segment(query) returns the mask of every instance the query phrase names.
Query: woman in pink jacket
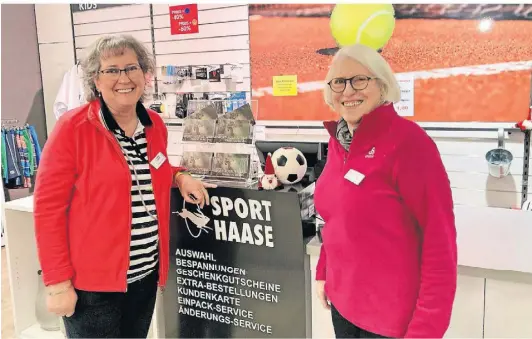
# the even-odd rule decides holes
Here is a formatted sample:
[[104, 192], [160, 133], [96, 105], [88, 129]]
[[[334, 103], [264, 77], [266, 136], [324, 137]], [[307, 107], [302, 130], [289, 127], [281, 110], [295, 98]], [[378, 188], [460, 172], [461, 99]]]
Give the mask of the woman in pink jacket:
[[315, 198], [316, 208], [325, 221], [322, 237], [323, 241], [316, 275], [318, 296], [325, 307], [330, 308], [336, 337], [379, 337], [442, 338], [448, 328], [456, 290], [457, 270], [456, 234], [451, 190], [449, 180], [435, 143], [417, 124], [401, 117], [395, 111], [393, 103], [400, 101], [400, 88], [390, 67], [378, 52], [362, 44], [341, 48], [334, 58], [326, 79], [327, 85], [323, 93], [326, 103], [341, 116], [339, 121], [324, 122], [325, 126], [330, 135], [327, 163], [317, 183]]

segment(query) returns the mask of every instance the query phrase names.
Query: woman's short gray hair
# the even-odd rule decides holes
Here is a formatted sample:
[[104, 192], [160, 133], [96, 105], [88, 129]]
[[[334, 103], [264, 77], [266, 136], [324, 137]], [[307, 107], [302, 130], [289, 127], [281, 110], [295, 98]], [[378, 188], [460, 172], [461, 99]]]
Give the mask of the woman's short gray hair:
[[[94, 81], [97, 76], [101, 66], [100, 61], [106, 58], [123, 54], [125, 49], [130, 49], [135, 52], [140, 66], [144, 74], [149, 73], [154, 73], [155, 67], [155, 62], [152, 55], [145, 45], [130, 35], [109, 35], [100, 38], [87, 48], [84, 59], [81, 63], [83, 74], [83, 81], [84, 91], [87, 102], [90, 102], [98, 97], [98, 93]], [[146, 98], [146, 92], [141, 99]]]
[[334, 109], [332, 101], [332, 91], [330, 87], [327, 83], [332, 79], [335, 64], [340, 58], [345, 57], [355, 60], [370, 71], [376, 78], [381, 88], [382, 97], [385, 102], [394, 103], [399, 102], [401, 98], [401, 91], [397, 80], [391, 68], [386, 60], [374, 49], [361, 44], [355, 44], [343, 47], [335, 54], [325, 80], [325, 85], [323, 93], [325, 102], [332, 108]]

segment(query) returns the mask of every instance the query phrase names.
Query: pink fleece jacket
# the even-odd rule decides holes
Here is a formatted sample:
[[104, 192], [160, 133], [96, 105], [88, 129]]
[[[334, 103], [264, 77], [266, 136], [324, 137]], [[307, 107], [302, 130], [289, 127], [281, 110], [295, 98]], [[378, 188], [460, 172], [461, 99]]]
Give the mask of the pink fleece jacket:
[[324, 124], [330, 135], [327, 163], [317, 183], [315, 194], [316, 209], [324, 220], [323, 243], [317, 267], [316, 280], [325, 280], [325, 291], [330, 301], [346, 319], [364, 330], [391, 337], [424, 338], [442, 338], [448, 328], [455, 295], [457, 278], [457, 248], [452, 196], [449, 180], [435, 143], [417, 124], [398, 116], [391, 104], [378, 108], [364, 117], [355, 132], [348, 153], [336, 138], [336, 122], [328, 122]]

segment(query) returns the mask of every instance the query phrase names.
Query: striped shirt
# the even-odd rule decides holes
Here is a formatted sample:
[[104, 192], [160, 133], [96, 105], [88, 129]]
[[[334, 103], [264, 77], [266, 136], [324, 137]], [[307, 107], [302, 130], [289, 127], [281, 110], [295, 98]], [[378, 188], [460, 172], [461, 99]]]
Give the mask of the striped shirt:
[[[132, 182], [131, 190], [132, 212], [132, 223], [130, 249], [130, 263], [127, 275], [128, 283], [134, 282], [148, 275], [155, 269], [158, 262], [158, 222], [156, 219], [156, 207], [152, 188], [151, 177], [147, 152], [147, 141], [142, 123], [138, 122], [137, 127], [132, 137], [127, 137], [121, 129], [115, 129], [113, 132], [120, 145], [130, 170]], [[141, 197], [144, 199], [144, 205], [142, 202]], [[135, 175], [136, 170], [137, 178]]]

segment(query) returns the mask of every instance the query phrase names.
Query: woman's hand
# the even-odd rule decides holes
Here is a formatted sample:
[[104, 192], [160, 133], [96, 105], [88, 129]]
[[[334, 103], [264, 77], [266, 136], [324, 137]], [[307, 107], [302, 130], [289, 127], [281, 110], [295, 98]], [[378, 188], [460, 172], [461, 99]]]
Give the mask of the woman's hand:
[[325, 281], [316, 281], [315, 283], [317, 296], [320, 301], [325, 309], [330, 309], [330, 305], [324, 289], [325, 285]]
[[74, 314], [75, 308], [77, 301], [77, 295], [70, 281], [66, 281], [53, 285], [47, 286], [46, 290], [47, 292], [47, 305], [48, 311], [55, 314], [59, 316], [63, 316], [70, 317]]
[[214, 188], [218, 185], [203, 182], [194, 178], [188, 174], [178, 173], [176, 176], [176, 182], [185, 201], [195, 204], [199, 204], [202, 209], [205, 204], [209, 205], [209, 195], [206, 188]]

